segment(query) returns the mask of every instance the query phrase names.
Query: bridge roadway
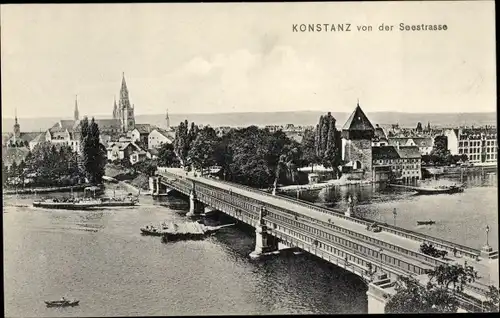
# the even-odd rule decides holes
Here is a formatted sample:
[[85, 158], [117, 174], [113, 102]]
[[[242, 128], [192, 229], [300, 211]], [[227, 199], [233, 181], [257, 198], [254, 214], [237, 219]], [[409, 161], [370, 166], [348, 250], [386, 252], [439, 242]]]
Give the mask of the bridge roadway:
[[[487, 285], [492, 284], [498, 286], [498, 260], [477, 260], [473, 258], [448, 256], [448, 260], [437, 259], [423, 254], [419, 251], [421, 242], [386, 231], [376, 233], [366, 229], [366, 222], [360, 222], [345, 216], [325, 213], [296, 202], [255, 190], [251, 190], [241, 186], [204, 177], [195, 177], [190, 172], [187, 176], [185, 170], [173, 168], [161, 168], [158, 173], [166, 179], [168, 184], [187, 195], [195, 183], [195, 191], [201, 200], [215, 208], [223, 202], [233, 204], [233, 212], [237, 212], [238, 218], [256, 227], [258, 219], [257, 215], [261, 206], [265, 206], [269, 213], [265, 218], [269, 233], [292, 245], [296, 246], [338, 264], [339, 255], [353, 261], [351, 265], [356, 265], [359, 276], [366, 277], [367, 263], [371, 264], [373, 268], [389, 273], [392, 278], [403, 273], [421, 276], [425, 270], [446, 263], [462, 263], [466, 262], [478, 271], [480, 277], [476, 283], [470, 285], [467, 289], [467, 293], [477, 298], [484, 293]], [[337, 257], [335, 261], [324, 257], [324, 252]], [[221, 196], [221, 190], [225, 192], [225, 196]], [[459, 251], [463, 247], [456, 245]], [[448, 246], [450, 250], [454, 246]], [[242, 199], [247, 202], [242, 203]]]

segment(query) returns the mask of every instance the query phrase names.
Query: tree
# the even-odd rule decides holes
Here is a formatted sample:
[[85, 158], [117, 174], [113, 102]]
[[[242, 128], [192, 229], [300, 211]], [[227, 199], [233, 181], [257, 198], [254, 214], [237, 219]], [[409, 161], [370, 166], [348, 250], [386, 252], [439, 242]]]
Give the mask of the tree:
[[2, 183], [4, 186], [7, 180], [8, 169], [7, 168], [3, 161], [2, 162]]
[[433, 149], [431, 151], [430, 155], [431, 159], [435, 164], [442, 165], [446, 165], [451, 163], [452, 159], [450, 151], [448, 149], [448, 144], [447, 137], [443, 135], [440, 135], [435, 137]]
[[[432, 270], [425, 272], [429, 275], [430, 279], [425, 286], [420, 284], [416, 278], [410, 277], [400, 276], [395, 286], [396, 294], [390, 298], [385, 307], [385, 313], [447, 313], [456, 312], [458, 308], [458, 302], [454, 294], [461, 292], [466, 284], [472, 282], [476, 279], [477, 274], [471, 266], [454, 265], [441, 265]], [[451, 290], [448, 287], [453, 286]]]
[[491, 312], [496, 311], [500, 311], [499, 303], [500, 293], [498, 288], [494, 286], [490, 285], [489, 288], [488, 292], [486, 294], [487, 301], [483, 302], [484, 309]]
[[99, 136], [100, 134], [98, 126], [93, 117], [89, 125], [87, 117], [83, 118], [81, 128], [81, 135], [82, 141], [81, 145], [82, 149], [82, 163], [83, 169], [87, 178], [91, 184], [101, 184], [104, 173], [104, 168], [106, 163], [104, 151], [101, 146]]
[[161, 147], [158, 152], [158, 164], [159, 166], [168, 167], [178, 167], [180, 163], [179, 159], [176, 154], [174, 149], [174, 145], [168, 143], [164, 143]]
[[314, 130], [308, 129], [304, 132], [304, 135], [301, 143], [302, 155], [302, 164], [305, 165], [313, 167], [315, 165], [314, 164], [318, 163], [318, 157], [316, 152], [315, 145], [316, 135]]
[[316, 127], [315, 146], [317, 159], [326, 167], [333, 167], [336, 173], [341, 162], [341, 145], [340, 132], [335, 127], [336, 120], [329, 111], [326, 116], [321, 116], [318, 124]]
[[447, 291], [432, 285], [422, 286], [415, 277], [400, 276], [396, 282], [395, 288], [396, 292], [388, 301], [385, 307], [385, 313], [426, 313], [449, 312], [456, 312], [458, 304], [455, 298], [450, 295]]
[[[215, 164], [216, 162], [215, 152], [220, 141], [214, 129], [210, 127], [205, 127], [201, 130], [197, 131], [196, 126], [192, 126], [193, 134], [197, 134], [195, 138], [191, 143], [190, 148], [188, 152], [188, 157], [196, 168], [200, 169], [203, 175], [203, 169]], [[189, 137], [192, 138], [193, 136]]]
[[462, 292], [464, 287], [468, 283], [472, 283], [478, 277], [472, 266], [463, 266], [458, 264], [454, 264], [450, 265], [440, 265], [433, 270], [429, 270], [425, 273], [431, 278], [431, 282], [435, 280], [439, 286], [443, 286], [447, 291], [451, 285], [453, 286], [452, 290], [455, 292]]

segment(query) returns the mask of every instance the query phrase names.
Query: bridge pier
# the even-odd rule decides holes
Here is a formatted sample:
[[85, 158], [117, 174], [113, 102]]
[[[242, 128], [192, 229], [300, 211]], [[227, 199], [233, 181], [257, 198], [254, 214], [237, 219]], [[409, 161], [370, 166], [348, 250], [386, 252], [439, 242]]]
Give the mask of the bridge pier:
[[381, 314], [385, 313], [385, 307], [391, 295], [396, 291], [392, 290], [392, 291], [387, 290], [393, 286], [393, 282], [388, 278], [387, 274], [379, 273], [375, 278], [368, 286], [369, 287], [367, 292], [368, 302], [368, 314]]
[[190, 207], [189, 208], [189, 212], [185, 215], [188, 217], [192, 217], [196, 215], [199, 215], [203, 213], [205, 209], [205, 207], [203, 203], [197, 200], [196, 194], [194, 190], [191, 190], [189, 197], [189, 203]]
[[266, 214], [266, 211], [264, 207], [262, 207], [259, 214], [259, 221], [256, 227], [255, 234], [256, 232], [256, 240], [255, 247], [254, 251], [249, 254], [250, 258], [257, 259], [264, 255], [268, 253], [273, 252], [278, 250], [278, 240], [267, 233], [267, 227], [264, 222], [263, 218]]

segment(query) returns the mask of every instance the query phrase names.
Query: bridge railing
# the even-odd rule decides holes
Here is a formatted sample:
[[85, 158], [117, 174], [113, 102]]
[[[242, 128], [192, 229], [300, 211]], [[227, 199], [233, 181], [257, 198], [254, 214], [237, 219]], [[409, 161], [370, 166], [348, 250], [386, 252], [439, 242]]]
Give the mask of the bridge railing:
[[[385, 231], [400, 236], [420, 242], [432, 243], [437, 249], [438, 247], [452, 253], [454, 248], [457, 250], [457, 255], [463, 255], [471, 258], [475, 258], [480, 254], [479, 250], [451, 242], [402, 228], [392, 226], [386, 223], [378, 225]], [[306, 201], [285, 196], [276, 196], [261, 190], [219, 179], [216, 181], [238, 188], [270, 197], [282, 199], [294, 204], [318, 211], [327, 214], [366, 226], [370, 225], [374, 221], [369, 221], [344, 215], [341, 211], [321, 207]], [[158, 170], [165, 173], [171, 174], [177, 177], [177, 174], [169, 173], [166, 168], [159, 167]]]
[[[479, 250], [473, 248], [423, 234], [409, 230], [393, 226], [386, 223], [378, 225], [385, 231], [400, 236], [417, 241], [431, 243], [438, 248], [444, 249], [452, 253], [455, 247], [457, 251], [457, 255], [461, 255], [474, 258], [480, 254]], [[367, 226], [373, 223], [373, 221], [369, 221], [347, 216], [340, 211], [321, 207], [306, 201], [285, 196], [279, 196], [280, 199], [283, 199], [295, 204], [337, 217], [351, 221], [362, 225]], [[276, 198], [276, 196], [261, 190], [256, 189], [246, 186], [233, 183], [227, 181], [217, 180], [219, 182], [257, 193]]]

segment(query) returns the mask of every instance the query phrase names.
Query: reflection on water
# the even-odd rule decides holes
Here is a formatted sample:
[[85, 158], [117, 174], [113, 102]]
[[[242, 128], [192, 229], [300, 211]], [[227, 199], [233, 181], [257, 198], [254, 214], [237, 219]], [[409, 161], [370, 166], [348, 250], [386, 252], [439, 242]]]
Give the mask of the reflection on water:
[[[355, 212], [358, 216], [380, 222], [392, 224], [415, 231], [427, 234], [475, 248], [481, 248], [486, 240], [485, 226], [490, 226], [489, 242], [496, 250], [498, 246], [498, 208], [497, 177], [496, 173], [489, 173], [466, 176], [446, 177], [440, 179], [452, 183], [463, 183], [466, 188], [464, 193], [431, 195], [416, 195], [412, 192], [379, 184], [361, 186], [357, 185], [330, 188], [317, 191], [302, 191], [300, 195], [301, 199], [343, 211], [347, 209], [347, 196], [352, 196], [356, 205]], [[437, 222], [433, 225], [417, 226], [417, 220], [432, 220]], [[396, 216], [392, 213], [396, 208]]]
[[[253, 230], [243, 226], [226, 228], [202, 241], [183, 241], [164, 245], [158, 237], [141, 236], [139, 229], [143, 225], [165, 221], [183, 222], [187, 211], [186, 202], [180, 198], [170, 197], [159, 202], [142, 196], [140, 206], [132, 208], [110, 208], [94, 211], [71, 211], [31, 208], [32, 196], [12, 196], [4, 198], [4, 269], [4, 299], [6, 316], [22, 317], [35, 316], [59, 317], [159, 315], [230, 314], [308, 314], [363, 313], [367, 311], [366, 286], [354, 275], [310, 255], [290, 256], [283, 255], [258, 261], [249, 260], [248, 254], [253, 250], [255, 242]], [[80, 306], [69, 308], [46, 308], [42, 301], [58, 299], [62, 296], [79, 298]], [[228, 222], [222, 215], [211, 222]]]

